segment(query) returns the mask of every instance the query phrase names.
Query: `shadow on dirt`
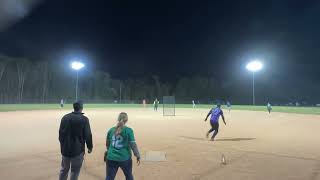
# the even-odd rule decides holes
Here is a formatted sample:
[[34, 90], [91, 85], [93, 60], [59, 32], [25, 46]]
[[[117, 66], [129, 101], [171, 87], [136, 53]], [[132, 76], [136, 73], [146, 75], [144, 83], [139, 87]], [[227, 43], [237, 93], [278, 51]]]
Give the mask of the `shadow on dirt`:
[[[247, 141], [254, 140], [257, 138], [219, 138], [214, 141]], [[180, 138], [193, 140], [204, 141], [208, 141], [208, 139], [204, 138], [195, 137], [183, 136], [179, 136]]]
[[254, 140], [257, 138], [223, 138], [219, 139], [214, 140], [216, 141], [247, 141]]

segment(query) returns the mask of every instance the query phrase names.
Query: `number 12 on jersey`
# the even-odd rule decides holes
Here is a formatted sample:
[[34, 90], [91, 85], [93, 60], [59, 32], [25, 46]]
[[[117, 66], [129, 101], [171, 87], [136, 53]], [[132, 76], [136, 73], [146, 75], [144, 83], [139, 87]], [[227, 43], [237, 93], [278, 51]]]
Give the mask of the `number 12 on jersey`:
[[112, 138], [112, 146], [116, 148], [116, 149], [120, 149], [124, 147], [123, 143], [122, 145], [123, 139], [124, 138], [120, 135], [113, 135]]

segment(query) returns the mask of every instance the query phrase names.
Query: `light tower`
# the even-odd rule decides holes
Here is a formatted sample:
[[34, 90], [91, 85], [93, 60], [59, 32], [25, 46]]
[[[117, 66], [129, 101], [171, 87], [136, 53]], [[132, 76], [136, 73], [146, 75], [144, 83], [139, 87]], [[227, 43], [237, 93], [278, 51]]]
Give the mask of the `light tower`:
[[252, 71], [252, 91], [253, 101], [253, 105], [255, 105], [255, 72], [256, 72], [262, 69], [263, 68], [263, 64], [259, 61], [257, 60], [255, 60], [250, 62], [246, 65], [246, 69], [250, 71], [251, 73]]
[[76, 70], [77, 73], [76, 78], [76, 102], [78, 99], [78, 76], [79, 70], [80, 70], [86, 66], [81, 62], [76, 60], [77, 61], [73, 61], [71, 64], [72, 69]]

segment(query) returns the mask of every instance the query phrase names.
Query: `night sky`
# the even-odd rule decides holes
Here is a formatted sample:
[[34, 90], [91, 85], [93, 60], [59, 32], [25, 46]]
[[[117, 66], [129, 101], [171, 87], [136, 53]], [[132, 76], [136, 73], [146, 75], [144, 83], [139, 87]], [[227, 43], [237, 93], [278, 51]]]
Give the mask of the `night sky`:
[[169, 0], [154, 1], [146, 0], [141, 1], [123, 0], [45, 0], [40, 3], [26, 16], [0, 32], [0, 52], [12, 56], [20, 56], [40, 60], [53, 60], [66, 62], [73, 58], [80, 58], [93, 68], [108, 71], [112, 77], [124, 79], [133, 76], [159, 75], [164, 82], [181, 76], [208, 75], [223, 79], [235, 79], [249, 76], [245, 69], [245, 63], [251, 59], [258, 58], [264, 62], [265, 66], [261, 76], [266, 73], [269, 81], [277, 76], [286, 79], [314, 83], [320, 78], [320, 1], [314, 0], [305, 1], [299, 0], [244, 0], [240, 1], [223, 0], [196, 1], [184, 0], [179, 1]]

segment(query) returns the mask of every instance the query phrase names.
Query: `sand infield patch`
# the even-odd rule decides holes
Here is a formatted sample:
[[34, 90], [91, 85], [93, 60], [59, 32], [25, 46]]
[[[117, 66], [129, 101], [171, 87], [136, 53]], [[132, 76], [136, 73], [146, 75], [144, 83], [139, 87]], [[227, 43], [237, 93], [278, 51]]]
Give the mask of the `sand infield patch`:
[[[104, 109], [91, 109], [84, 111], [90, 120], [93, 136], [94, 148], [92, 154], [86, 154], [85, 161], [79, 179], [84, 180], [105, 179], [106, 166], [102, 159], [106, 149], [105, 144], [106, 134], [109, 128], [116, 124], [118, 114], [123, 111], [128, 113], [129, 117], [128, 126], [134, 130], [136, 141], [143, 159], [139, 167], [133, 156], [133, 172], [135, 179], [142, 180], [255, 180], [320, 180], [320, 147], [318, 131], [320, 124], [320, 115], [308, 115], [241, 111], [233, 111], [225, 114], [227, 125], [221, 123], [219, 133], [215, 142], [208, 141], [205, 137], [206, 132], [210, 129], [210, 123], [203, 121], [208, 112], [208, 109], [177, 109], [177, 117], [163, 117], [161, 111], [155, 113], [152, 108], [109, 108]], [[59, 172], [61, 157], [58, 137], [58, 133], [61, 117], [70, 110], [57, 110], [0, 112], [1, 121], [0, 132], [0, 180], [18, 180], [22, 179], [37, 180], [57, 180]], [[125, 179], [120, 169], [115, 180], [121, 180]], [[221, 165], [221, 154], [225, 154], [226, 165]]]

